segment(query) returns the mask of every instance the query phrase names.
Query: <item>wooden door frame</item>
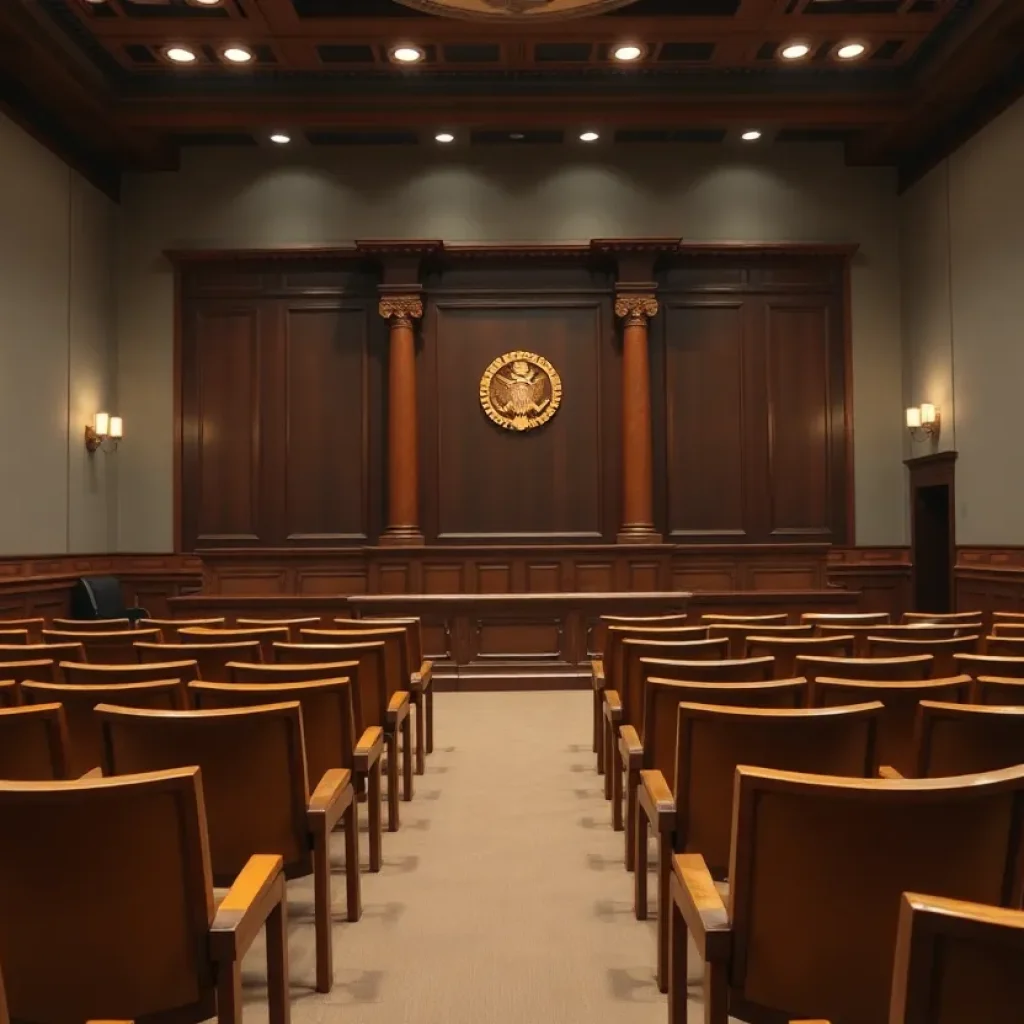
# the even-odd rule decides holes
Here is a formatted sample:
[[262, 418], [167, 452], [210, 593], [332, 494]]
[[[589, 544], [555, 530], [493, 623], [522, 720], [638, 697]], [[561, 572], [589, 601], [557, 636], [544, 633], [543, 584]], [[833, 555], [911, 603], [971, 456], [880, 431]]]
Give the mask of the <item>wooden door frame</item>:
[[915, 513], [917, 491], [924, 487], [947, 486], [949, 534], [949, 548], [948, 563], [951, 610], [955, 610], [956, 598], [955, 585], [956, 537], [955, 466], [958, 454], [954, 449], [909, 459], [904, 461], [909, 471], [909, 507], [911, 534], [911, 605], [917, 610], [918, 561], [917, 557]]

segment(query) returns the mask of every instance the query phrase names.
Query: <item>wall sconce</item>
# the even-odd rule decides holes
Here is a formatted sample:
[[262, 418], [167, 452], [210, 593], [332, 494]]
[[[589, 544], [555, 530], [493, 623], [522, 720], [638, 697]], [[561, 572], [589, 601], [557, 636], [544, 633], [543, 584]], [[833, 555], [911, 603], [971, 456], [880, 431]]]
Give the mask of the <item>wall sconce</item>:
[[906, 410], [906, 426], [915, 440], [920, 440], [937, 437], [940, 429], [940, 419], [938, 410], [933, 404], [923, 403], [918, 407], [911, 407]]
[[92, 453], [101, 448], [107, 454], [116, 452], [123, 435], [123, 421], [121, 417], [111, 415], [105, 412], [97, 412], [94, 418], [94, 424], [85, 426], [85, 444], [88, 452]]

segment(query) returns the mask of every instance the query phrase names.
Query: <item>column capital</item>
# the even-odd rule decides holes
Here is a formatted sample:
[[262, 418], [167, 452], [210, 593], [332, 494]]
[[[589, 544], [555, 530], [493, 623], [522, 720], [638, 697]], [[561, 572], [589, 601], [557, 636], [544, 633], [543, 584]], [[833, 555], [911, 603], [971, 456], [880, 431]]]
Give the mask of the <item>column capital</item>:
[[421, 318], [423, 314], [423, 306], [421, 296], [414, 294], [407, 294], [403, 295], [388, 295], [381, 298], [379, 302], [378, 311], [380, 316], [393, 322], [404, 322], [407, 326], [412, 326], [412, 320]]
[[616, 297], [614, 310], [616, 317], [624, 319], [626, 326], [646, 326], [647, 320], [658, 313], [658, 301], [653, 293], [623, 293]]

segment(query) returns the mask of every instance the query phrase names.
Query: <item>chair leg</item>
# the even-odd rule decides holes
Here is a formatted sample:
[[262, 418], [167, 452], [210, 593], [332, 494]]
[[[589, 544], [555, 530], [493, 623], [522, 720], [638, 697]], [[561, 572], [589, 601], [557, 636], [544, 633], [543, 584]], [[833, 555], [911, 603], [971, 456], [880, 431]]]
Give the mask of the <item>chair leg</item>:
[[344, 816], [344, 823], [346, 858], [346, 884], [347, 920], [351, 922], [359, 921], [362, 913], [360, 868], [359, 857], [358, 802], [353, 798]]
[[416, 719], [416, 756], [415, 773], [422, 776], [425, 772], [425, 745], [426, 741], [425, 714], [425, 694], [421, 691], [417, 691], [413, 697]]
[[381, 761], [379, 757], [369, 772], [367, 803], [368, 807], [369, 849], [369, 870], [375, 873], [381, 871], [382, 849], [382, 808]]
[[283, 900], [268, 916], [265, 927], [266, 931], [266, 945], [269, 1024], [289, 1024], [290, 1018], [289, 979], [287, 933], [287, 902]]
[[612, 774], [614, 769], [615, 749], [613, 730], [611, 723], [605, 720], [603, 729], [604, 765], [604, 796], [606, 800], [610, 800], [612, 796]]
[[705, 966], [703, 985], [706, 1024], [728, 1024], [728, 977], [725, 964], [717, 962], [708, 962]]
[[402, 723], [403, 766], [403, 783], [402, 800], [411, 801], [413, 797], [413, 756], [411, 715], [407, 715]]
[[425, 748], [427, 754], [433, 753], [434, 747], [434, 694], [432, 680], [426, 692], [426, 744]]
[[330, 863], [328, 834], [315, 834], [313, 840], [314, 900], [316, 978], [316, 992], [330, 992], [333, 986], [332, 909]]
[[601, 710], [600, 691], [594, 688], [593, 693], [593, 727], [592, 748], [595, 753], [600, 753], [599, 747], [601, 730]]
[[671, 973], [669, 981], [668, 1002], [669, 1012], [668, 1016], [669, 1024], [687, 1024], [688, 1008], [687, 975], [687, 953], [688, 933], [680, 911], [671, 898], [669, 904], [670, 921]]
[[623, 781], [624, 767], [617, 742], [613, 748], [612, 763], [612, 826], [614, 831], [623, 831]]
[[639, 773], [634, 767], [627, 771], [625, 798], [626, 825], [625, 832], [625, 863], [627, 871], [634, 871], [634, 858], [636, 847], [636, 836], [638, 816], [638, 805], [637, 796], [639, 785]]
[[638, 808], [635, 836], [634, 885], [634, 911], [636, 920], [646, 920], [648, 916], [647, 904], [648, 900], [648, 879], [647, 875], [648, 861], [647, 855], [648, 833], [648, 825], [647, 816], [642, 808]]
[[218, 1024], [242, 1024], [241, 964], [237, 961], [227, 963], [221, 963], [218, 967], [217, 998], [217, 1016]]
[[388, 733], [386, 737], [388, 777], [388, 831], [397, 832], [400, 826], [399, 803], [399, 788], [398, 784], [399, 770], [398, 741], [396, 733]]
[[[658, 964], [657, 968], [658, 986], [660, 992], [664, 993], [669, 991], [669, 922], [671, 911], [671, 875], [672, 839], [671, 835], [659, 832], [658, 843], [658, 881], [657, 896], [658, 904], [657, 949]], [[684, 942], [686, 937], [684, 928]]]

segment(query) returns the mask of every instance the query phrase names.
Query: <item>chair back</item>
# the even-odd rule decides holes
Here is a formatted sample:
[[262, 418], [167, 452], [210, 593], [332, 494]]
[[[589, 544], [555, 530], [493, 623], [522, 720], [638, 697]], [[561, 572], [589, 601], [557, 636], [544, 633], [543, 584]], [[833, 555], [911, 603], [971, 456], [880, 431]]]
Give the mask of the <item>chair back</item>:
[[99, 705], [95, 711], [102, 724], [104, 743], [104, 774], [119, 775], [198, 764], [202, 774], [214, 885], [231, 884], [252, 854], [270, 853], [282, 856], [287, 877], [303, 876], [311, 871], [311, 839], [307, 823], [308, 790], [300, 703], [293, 701], [288, 703], [201, 711], [163, 711]]
[[947, 613], [915, 612], [908, 611], [903, 613], [902, 620], [904, 624], [948, 624], [981, 623], [984, 617], [983, 612], [979, 611], [971, 611]]
[[120, 632], [132, 629], [132, 622], [127, 618], [79, 619], [53, 618], [50, 629], [60, 632]]
[[730, 643], [729, 658], [747, 658], [746, 643], [749, 636], [777, 637], [812, 637], [815, 628], [810, 625], [763, 625], [759, 623], [714, 623], [709, 626], [709, 637], [728, 637]]
[[45, 625], [45, 619], [41, 617], [30, 617], [32, 618], [9, 619], [0, 619], [0, 630], [28, 630], [31, 642], [38, 642], [41, 638], [41, 632]]
[[27, 706], [58, 702], [63, 705], [67, 727], [70, 777], [79, 777], [103, 764], [102, 732], [100, 723], [94, 712], [96, 705], [108, 703], [129, 707], [179, 709], [187, 706], [187, 692], [183, 683], [175, 680], [142, 683], [97, 685], [80, 685], [27, 682], [22, 685], [23, 700]]
[[1019, 1019], [1024, 1000], [1024, 912], [912, 893], [903, 893], [900, 904], [889, 1020], [892, 1024], [998, 1024]]
[[[114, 631], [87, 631], [75, 632], [52, 630], [43, 630], [44, 640], [52, 644], [71, 643], [80, 643], [85, 651], [85, 657], [81, 660], [112, 664], [134, 663], [136, 658], [133, 646], [136, 642], [161, 643], [162, 635], [159, 629], [126, 629]], [[61, 658], [61, 660], [75, 660], [71, 658]]]
[[145, 776], [52, 783], [0, 782], [0, 948], [10, 1012], [14, 1021], [81, 1022], [92, 1019], [203, 1021], [216, 1015], [216, 981], [207, 955], [214, 905], [199, 769], [193, 768]]
[[105, 664], [62, 662], [59, 666], [65, 682], [78, 685], [119, 684], [175, 680], [186, 683], [199, 678], [199, 666], [195, 660], [183, 660], [130, 664]]
[[228, 662], [257, 662], [261, 661], [261, 645], [258, 639], [229, 643], [159, 644], [141, 643], [134, 644], [139, 663], [147, 663], [188, 660], [198, 662], [200, 678], [210, 681], [229, 681]]
[[745, 653], [747, 657], [770, 656], [775, 657], [775, 671], [782, 678], [792, 677], [796, 670], [798, 655], [812, 655], [853, 656], [854, 636], [841, 634], [832, 636], [777, 637], [756, 635], [747, 637]]
[[835, 678], [890, 681], [926, 679], [932, 675], [934, 657], [928, 654], [916, 654], [902, 657], [884, 658], [836, 657], [817, 655], [797, 655], [795, 670], [812, 682], [820, 676]]
[[926, 777], [976, 774], [1024, 764], [1024, 707], [1002, 706], [995, 707], [927, 701], [920, 701], [916, 726], [916, 758], [914, 776]]
[[641, 657], [641, 668], [647, 678], [655, 676], [672, 680], [718, 683], [753, 682], [770, 680], [775, 677], [775, 659], [770, 657], [712, 660], [677, 660], [658, 657]]
[[992, 624], [991, 635], [1000, 636], [1017, 637], [1024, 636], [1024, 622], [1001, 622], [997, 621]]
[[[284, 638], [290, 642], [297, 642], [300, 638], [299, 631], [305, 627], [317, 627], [321, 621], [320, 616], [308, 616], [309, 617], [273, 618], [235, 618], [235, 624], [240, 629], [252, 629], [285, 628], [289, 634]], [[267, 651], [264, 655], [265, 660], [270, 660], [271, 652]]]
[[0, 680], [0, 708], [17, 706], [21, 703], [20, 698], [20, 688], [18, 683], [13, 680]]
[[708, 624], [750, 624], [768, 626], [783, 626], [789, 623], [789, 613], [778, 613], [757, 615], [729, 614], [712, 613], [701, 615], [701, 621]]
[[234, 628], [184, 627], [179, 629], [178, 633], [182, 643], [209, 644], [224, 644], [240, 642], [259, 641], [261, 648], [262, 661], [269, 661], [272, 655], [272, 644], [277, 641], [289, 641], [292, 632], [288, 626], [267, 627], [257, 628]]
[[985, 653], [998, 656], [1015, 657], [1019, 658], [1024, 657], [1024, 636], [990, 635], [985, 638]]
[[991, 616], [992, 622], [1015, 622], [1024, 623], [1024, 612], [1002, 611], [992, 611]]
[[685, 626], [689, 620], [688, 612], [668, 613], [662, 615], [638, 616], [614, 615], [600, 615], [592, 627], [588, 648], [598, 656], [605, 657], [609, 626], [642, 627]]
[[423, 650], [421, 620], [417, 617], [384, 617], [380, 618], [354, 619], [338, 618], [334, 620], [335, 628], [346, 630], [393, 628], [401, 628], [405, 629], [406, 658], [410, 671], [419, 671], [424, 661]]
[[140, 628], [156, 628], [160, 629], [165, 640], [169, 642], [180, 642], [179, 630], [188, 627], [202, 626], [210, 628], [216, 628], [223, 627], [225, 623], [225, 617], [210, 617], [206, 618], [182, 619], [160, 619], [148, 618], [140, 619], [136, 625]]
[[825, 777], [741, 765], [738, 769], [730, 858], [731, 1001], [745, 1006], [745, 1019], [763, 1019], [769, 1006], [779, 1018], [816, 1016], [838, 1022], [882, 1022], [887, 1020], [900, 901], [904, 891], [922, 891], [1001, 906], [1019, 906], [1024, 828], [1024, 766], [988, 775], [924, 780], [890, 780]]
[[931, 654], [934, 658], [933, 672], [937, 676], [950, 676], [957, 670], [953, 655], [960, 653], [976, 653], [981, 638], [975, 634], [942, 639], [942, 638], [925, 637], [910, 639], [870, 636], [868, 640], [869, 656], [888, 657], [904, 656], [916, 653], [923, 654]]
[[77, 642], [69, 643], [51, 643], [0, 645], [0, 677], [12, 678], [8, 671], [10, 662], [22, 663], [37, 662], [45, 659], [55, 663], [67, 660], [74, 661], [86, 661], [86, 654], [83, 645]]
[[46, 681], [55, 681], [58, 671], [53, 660], [39, 659], [34, 661], [0, 663], [0, 679], [4, 682], [5, 692], [10, 698], [10, 703], [15, 705], [22, 703], [20, 687], [25, 680]]
[[676, 760], [673, 773], [676, 802], [676, 851], [701, 853], [714, 877], [724, 878], [728, 869], [735, 774], [738, 765], [754, 765], [827, 775], [870, 777], [878, 766], [875, 750], [876, 722], [883, 707], [874, 702], [845, 707], [824, 709], [792, 708], [759, 708], [681, 703], [677, 710]]
[[871, 625], [888, 625], [891, 620], [889, 612], [839, 613], [807, 612], [800, 615], [800, 623], [805, 624], [812, 624], [816, 626], [832, 626], [837, 627]]
[[607, 688], [617, 690], [621, 684], [621, 675], [624, 664], [622, 654], [622, 643], [628, 637], [640, 639], [694, 641], [708, 638], [707, 626], [663, 625], [624, 625], [610, 624], [605, 627], [604, 642], [601, 654]]
[[57, 780], [69, 778], [68, 769], [69, 757], [67, 728], [62, 707], [58, 702], [44, 705], [0, 708], [0, 779], [13, 780]]
[[275, 656], [278, 664], [313, 665], [319, 668], [326, 664], [345, 663], [343, 675], [352, 681], [352, 696], [357, 732], [361, 732], [371, 726], [385, 727], [390, 693], [388, 686], [386, 654], [388, 649], [382, 640], [373, 640], [360, 643], [332, 644], [274, 644]]
[[966, 674], [975, 679], [981, 676], [988, 676], [1018, 678], [1024, 679], [1024, 656], [1010, 656], [990, 654], [955, 654], [953, 659], [958, 673]]
[[918, 702], [922, 700], [953, 702], [967, 702], [970, 694], [970, 679], [964, 675], [937, 679], [904, 681], [855, 680], [818, 677], [810, 690], [812, 705], [823, 707], [848, 705], [865, 701], [880, 701], [885, 707], [879, 721], [877, 743], [879, 764], [895, 767], [902, 775], [913, 776], [915, 763], [915, 736]]
[[0, 630], [0, 644], [8, 646], [17, 645], [28, 645], [30, 638], [28, 629], [11, 629], [9, 630]]
[[189, 691], [194, 706], [199, 710], [210, 709], [259, 706], [297, 701], [301, 706], [307, 769], [310, 787], [313, 791], [325, 773], [333, 768], [353, 769], [356, 738], [351, 687], [348, 678], [329, 678], [316, 681], [241, 684], [196, 682], [190, 684]]
[[[120, 580], [116, 576], [102, 576], [80, 577], [72, 587], [70, 595], [70, 609], [72, 616], [78, 619], [109, 619], [131, 617], [125, 603]], [[133, 609], [139, 617], [147, 613], [141, 609]]]
[[977, 705], [1024, 706], [1024, 679], [1012, 677], [979, 676], [974, 680], [971, 692], [971, 701]]
[[300, 631], [304, 643], [333, 643], [337, 644], [379, 642], [383, 643], [385, 648], [385, 671], [389, 696], [397, 692], [409, 690], [412, 668], [410, 664], [406, 630], [403, 626], [347, 629], [339, 628], [327, 630], [313, 629], [304, 629]]
[[238, 663], [229, 663], [230, 682], [236, 684], [272, 684], [317, 681], [341, 678], [352, 678], [359, 666], [358, 661], [351, 660], [345, 661], [338, 660], [325, 662], [256, 664]]

